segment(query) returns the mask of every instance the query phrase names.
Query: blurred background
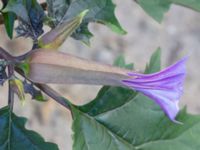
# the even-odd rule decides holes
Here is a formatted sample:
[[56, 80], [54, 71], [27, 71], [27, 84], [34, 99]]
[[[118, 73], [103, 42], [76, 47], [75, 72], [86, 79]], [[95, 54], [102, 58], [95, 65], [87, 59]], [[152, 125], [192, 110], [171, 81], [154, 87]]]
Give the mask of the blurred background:
[[[114, 33], [106, 27], [94, 23], [90, 25], [90, 29], [95, 36], [92, 38], [90, 47], [84, 45], [80, 42], [69, 38], [60, 49], [61, 51], [73, 54], [85, 58], [105, 63], [112, 64], [116, 57], [122, 54], [124, 55], [128, 63], [134, 62], [136, 70], [144, 70], [145, 66], [151, 55], [158, 47], [162, 47], [162, 60], [163, 68], [173, 63], [183, 56], [188, 55], [189, 59], [187, 63], [187, 79], [185, 85], [184, 95], [181, 99], [181, 107], [187, 104], [188, 112], [195, 114], [200, 114], [200, 101], [197, 96], [200, 96], [200, 72], [199, 68], [200, 60], [200, 14], [194, 11], [181, 7], [173, 5], [170, 10], [166, 15], [162, 24], [159, 24], [151, 18], [135, 3], [131, 0], [122, 1], [120, 0], [115, 0], [114, 3], [117, 4], [116, 11], [116, 15], [121, 24], [128, 33], [127, 35], [122, 36]], [[71, 150], [72, 143], [71, 136], [72, 133], [70, 128], [72, 120], [69, 112], [61, 106], [48, 98], [49, 102], [42, 103], [31, 100], [31, 96], [27, 96], [26, 106], [22, 107], [17, 98], [15, 101], [14, 110], [18, 116], [23, 116], [28, 118], [27, 128], [39, 132], [47, 141], [56, 142], [59, 146], [60, 150]], [[76, 104], [84, 104], [94, 98], [101, 87], [99, 86], [73, 85], [50, 85], [56, 90]], [[15, 38], [14, 40], [10, 41], [5, 33], [4, 26], [0, 26], [0, 46], [8, 50], [14, 55], [22, 54], [31, 48], [31, 39]], [[7, 105], [7, 83], [2, 87], [0, 87], [0, 107]]]

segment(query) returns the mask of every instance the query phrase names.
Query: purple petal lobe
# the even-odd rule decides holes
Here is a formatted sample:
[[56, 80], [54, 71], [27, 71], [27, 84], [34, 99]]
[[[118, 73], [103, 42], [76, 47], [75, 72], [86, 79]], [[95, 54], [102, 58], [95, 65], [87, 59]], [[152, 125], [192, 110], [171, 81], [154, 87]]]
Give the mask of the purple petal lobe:
[[131, 72], [127, 74], [131, 77], [128, 79], [122, 80], [122, 83], [130, 88], [131, 88], [142, 93], [150, 98], [156, 102], [162, 109], [169, 118], [171, 120], [175, 122], [177, 122], [175, 118], [179, 111], [179, 108], [178, 103], [181, 96], [183, 92], [183, 84], [186, 74], [186, 70], [185, 63], [187, 59], [187, 56], [176, 63], [159, 72], [151, 74], [143, 74]]

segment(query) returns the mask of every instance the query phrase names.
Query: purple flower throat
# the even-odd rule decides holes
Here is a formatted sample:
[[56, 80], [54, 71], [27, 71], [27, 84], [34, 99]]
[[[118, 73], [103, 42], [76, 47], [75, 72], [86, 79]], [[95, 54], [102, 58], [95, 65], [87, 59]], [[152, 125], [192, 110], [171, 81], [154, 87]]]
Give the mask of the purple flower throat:
[[179, 111], [179, 108], [178, 103], [183, 92], [183, 84], [186, 74], [186, 70], [185, 63], [187, 59], [187, 57], [185, 57], [173, 65], [170, 66], [159, 72], [151, 74], [143, 74], [131, 72], [127, 74], [131, 77], [128, 79], [122, 80], [122, 83], [126, 86], [142, 93], [150, 98], [158, 104], [169, 118], [171, 120], [174, 122], [178, 122], [175, 119], [175, 118]]

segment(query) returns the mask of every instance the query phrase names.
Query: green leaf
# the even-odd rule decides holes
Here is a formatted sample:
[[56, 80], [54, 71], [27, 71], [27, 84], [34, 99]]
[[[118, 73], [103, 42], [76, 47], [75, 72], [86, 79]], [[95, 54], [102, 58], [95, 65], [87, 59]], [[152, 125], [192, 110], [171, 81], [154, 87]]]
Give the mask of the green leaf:
[[[122, 56], [117, 56], [119, 57], [115, 60], [113, 65], [115, 66], [122, 67], [122, 69], [125, 65], [126, 66], [125, 60], [124, 56], [120, 55]], [[131, 67], [131, 69], [132, 69], [132, 68]]]
[[6, 12], [8, 13], [3, 13], [4, 23], [6, 29], [7, 35], [8, 35], [11, 40], [13, 36], [13, 29], [15, 20], [15, 16], [16, 17], [14, 13], [10, 12]]
[[103, 24], [107, 26], [112, 30], [117, 33], [121, 34], [125, 34], [126, 33], [122, 28], [119, 23], [114, 14], [115, 6], [112, 2], [111, 0], [100, 0], [102, 1], [96, 0], [84, 0], [86, 1], [79, 0], [75, 0], [70, 4], [66, 14], [65, 14], [64, 18], [67, 19], [75, 17], [75, 16], [81, 12], [86, 9], [90, 10], [89, 11], [84, 20], [85, 20], [86, 23], [93, 22], [98, 22]]
[[122, 56], [120, 56], [115, 60], [113, 65], [116, 66], [123, 68], [130, 69], [134, 69], [134, 67], [133, 63], [129, 64], [126, 64], [124, 56], [120, 55]]
[[18, 36], [30, 37], [34, 40], [36, 40], [43, 32], [43, 28], [42, 30], [43, 24], [43, 20], [45, 15], [43, 10], [41, 6], [37, 2], [36, 0], [31, 0], [27, 1], [21, 0], [9, 0], [7, 5], [6, 6], [3, 10], [3, 12], [9, 13], [13, 13], [18, 17], [19, 23], [18, 27], [16, 29]]
[[[87, 9], [89, 10], [89, 11], [84, 19], [82, 24], [79, 29], [77, 29], [73, 36], [76, 39], [81, 40], [85, 43], [88, 44], [89, 40], [92, 36], [92, 32], [91, 34], [88, 29], [88, 24], [91, 22], [97, 22], [105, 25], [115, 32], [121, 34], [125, 34], [126, 32], [120, 25], [114, 14], [115, 6], [112, 2], [111, 0], [100, 0], [102, 1], [96, 0], [83, 0], [85, 1], [80, 0], [66, 1], [68, 2], [61, 0], [57, 1], [57, 2], [53, 0], [47, 0], [49, 6], [50, 6], [49, 12], [49, 16], [53, 18], [51, 19], [54, 20], [54, 24], [58, 24], [58, 21], [66, 21], [71, 19], [75, 17], [81, 12]], [[53, 10], [53, 15], [50, 11]], [[56, 7], [54, 9], [53, 5], [54, 6]], [[64, 14], [64, 10], [65, 8], [65, 12]], [[58, 16], [55, 15], [58, 14]]]
[[75, 108], [71, 111], [73, 111], [74, 120], [72, 129], [75, 133], [73, 136], [74, 142], [73, 146], [73, 150], [120, 150], [135, 150], [135, 148], [130, 144], [121, 138], [117, 136], [113, 133], [109, 131], [106, 127], [98, 122], [93, 118], [88, 115], [81, 112], [77, 109]]
[[106, 112], [110, 110], [115, 109], [127, 102], [131, 100], [136, 94], [137, 93], [132, 90], [120, 87], [114, 87], [104, 86], [99, 92], [96, 98], [90, 103], [80, 107], [78, 108], [82, 111], [89, 114], [89, 115], [93, 116]]
[[[103, 89], [101, 89], [95, 100], [85, 105], [77, 107], [78, 106], [72, 106], [73, 118], [73, 123], [72, 127], [74, 134], [73, 136], [74, 140], [73, 150], [83, 150], [81, 149], [89, 150], [135, 150], [133, 149], [142, 150], [169, 150], [173, 149], [178, 150], [178, 149], [185, 150], [199, 150], [200, 126], [200, 115], [191, 115], [187, 114], [185, 108], [180, 112], [176, 119], [184, 124], [182, 125], [173, 123], [168, 119], [158, 105], [157, 105], [149, 98], [139, 93], [137, 94], [125, 92], [123, 94], [119, 89], [117, 90], [111, 86], [109, 90]], [[157, 50], [152, 56], [148, 69], [148, 73], [156, 71], [160, 66], [160, 50]], [[116, 61], [120, 64], [124, 63], [123, 58]]]
[[72, 36], [74, 39], [82, 41], [82, 42], [88, 46], [90, 46], [90, 40], [93, 36], [93, 34], [89, 31], [88, 27], [88, 23], [82, 23], [80, 27], [72, 34]]
[[47, 0], [47, 2], [48, 8], [47, 6], [48, 16], [49, 16], [51, 20], [50, 21], [50, 25], [53, 29], [54, 28], [62, 21], [62, 19], [66, 12], [68, 8], [69, 4], [69, 0]]
[[25, 62], [17, 64], [17, 68], [18, 66], [23, 72], [26, 76], [29, 74], [30, 70], [30, 64], [29, 66], [28, 62], [25, 61]]
[[[93, 116], [83, 113], [84, 112], [79, 113], [79, 118], [74, 119], [73, 129], [75, 133], [74, 150], [79, 150], [78, 145], [84, 145], [84, 148], [90, 150], [90, 146], [94, 149], [98, 150], [99, 146], [91, 143], [100, 143], [106, 147], [101, 149], [109, 149], [104, 141], [110, 141], [110, 145], [115, 145], [114, 138], [120, 138], [127, 142], [119, 144], [122, 146], [132, 145], [133, 146], [127, 149], [131, 150], [135, 148], [139, 150], [170, 150], [170, 146], [173, 145], [173, 149], [191, 150], [198, 150], [199, 143], [200, 125], [200, 116], [188, 115], [185, 110], [181, 111], [177, 118], [180, 121], [184, 123], [183, 125], [175, 124], [168, 120], [168, 119], [156, 105], [144, 96], [139, 94], [134, 98], [130, 101], [114, 110], [112, 110]], [[107, 135], [108, 133], [112, 134], [112, 139]], [[110, 148], [111, 150], [120, 149], [119, 147], [115, 148]], [[184, 144], [182, 140], [186, 142]], [[125, 143], [128, 142], [129, 144]]]
[[1, 132], [0, 141], [0, 149], [3, 150], [49, 150], [58, 150], [58, 149], [57, 145], [52, 143], [46, 142], [44, 140], [39, 134], [33, 131], [29, 130], [28, 131], [25, 127], [25, 124], [27, 120], [24, 118], [16, 116], [14, 113], [13, 114], [9, 108], [10, 107], [5, 107], [1, 109], [0, 110], [0, 134]]
[[200, 12], [200, 1], [198, 0], [170, 0], [172, 3], [186, 7]]
[[[182, 110], [176, 119], [184, 123], [183, 125], [177, 124], [172, 123], [155, 104], [143, 95], [139, 94], [135, 98], [114, 110], [111, 110], [104, 113], [93, 116], [87, 114], [82, 112], [75, 110], [74, 116], [73, 131], [75, 132], [74, 137], [74, 150], [81, 150], [81, 145], [83, 149], [92, 150], [99, 150], [100, 145], [102, 145], [101, 149], [119, 150], [124, 149], [133, 150], [134, 148], [138, 150], [169, 150], [173, 149], [190, 150], [198, 150], [199, 146], [200, 124], [200, 116], [191, 115], [187, 114], [185, 110]], [[120, 143], [116, 144], [116, 139], [120, 139]], [[105, 142], [110, 141], [109, 145]], [[76, 111], [80, 112], [75, 115]], [[171, 148], [169, 147], [174, 146]]]
[[147, 13], [156, 20], [156, 21], [161, 22], [164, 16], [164, 15], [169, 9], [171, 2], [168, 0], [137, 0], [137, 2], [144, 10]]
[[154, 73], [159, 71], [161, 68], [161, 50], [159, 47], [152, 55], [150, 59], [149, 65], [147, 64], [145, 71], [146, 74]]
[[200, 11], [200, 5], [199, 0], [136, 0], [137, 3], [152, 17], [157, 21], [160, 22], [163, 20], [164, 15], [169, 9], [171, 4], [175, 4], [183, 6], [197, 11]]
[[3, 10], [3, 12], [10, 12], [15, 13], [15, 14], [26, 22], [29, 22], [29, 18], [25, 3], [25, 1], [21, 0], [9, 0], [8, 4], [6, 6]]

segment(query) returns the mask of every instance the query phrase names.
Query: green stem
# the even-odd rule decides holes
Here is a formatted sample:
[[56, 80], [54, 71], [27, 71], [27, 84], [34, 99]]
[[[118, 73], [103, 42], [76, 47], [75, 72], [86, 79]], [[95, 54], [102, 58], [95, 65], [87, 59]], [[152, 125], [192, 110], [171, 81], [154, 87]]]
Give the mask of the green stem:
[[[8, 90], [8, 104], [10, 108], [11, 112], [13, 110], [14, 100], [14, 91], [13, 91], [11, 83], [9, 81]], [[13, 76], [14, 72], [14, 68], [13, 65], [9, 65], [8, 68], [8, 75], [9, 77]]]
[[[11, 140], [10, 142], [11, 132], [12, 118], [11, 118], [14, 105], [14, 91], [13, 91], [11, 83], [9, 81], [8, 90], [8, 98], [9, 114], [9, 125], [8, 130], [9, 128], [8, 137], [8, 150], [11, 150], [11, 145], [10, 147], [11, 143], [10, 145]], [[11, 63], [9, 66], [8, 64], [8, 75], [9, 77], [13, 76], [14, 72], [14, 67]]]
[[56, 99], [56, 103], [57, 102], [66, 108], [70, 110], [71, 110], [70, 104], [71, 105], [70, 101], [69, 101], [65, 98], [63, 97], [58, 93], [52, 89], [48, 86], [44, 84], [35, 84], [36, 88], [37, 87], [46, 94], [50, 97], [54, 99], [55, 101]]

